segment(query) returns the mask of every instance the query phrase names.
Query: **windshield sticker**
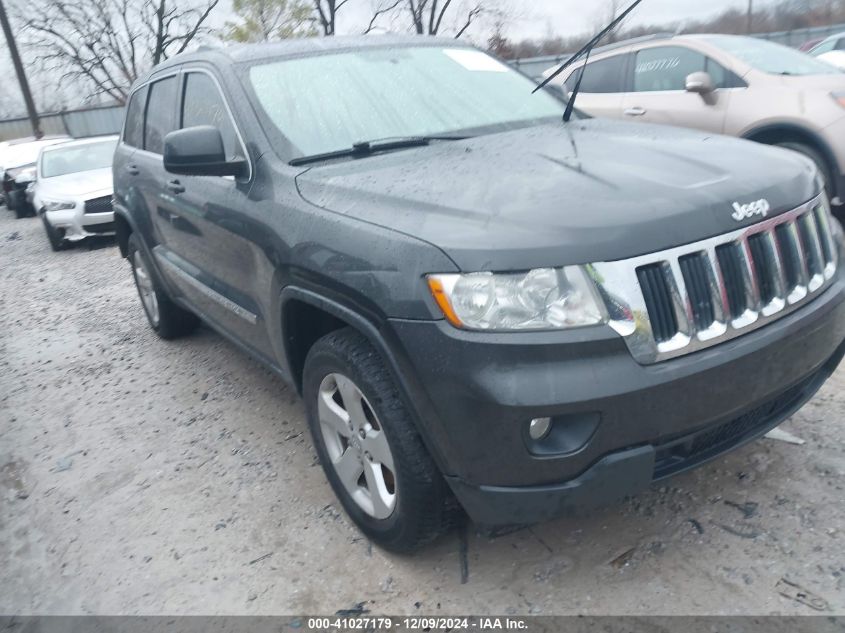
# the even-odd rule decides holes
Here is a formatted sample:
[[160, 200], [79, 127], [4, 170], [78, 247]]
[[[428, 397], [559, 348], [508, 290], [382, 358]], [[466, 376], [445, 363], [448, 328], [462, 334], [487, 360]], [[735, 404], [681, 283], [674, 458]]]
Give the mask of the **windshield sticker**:
[[479, 51], [468, 49], [444, 49], [444, 53], [452, 59], [468, 70], [482, 72], [508, 72], [508, 67], [486, 54]]
[[643, 74], [652, 72], [656, 72], [674, 69], [680, 66], [681, 62], [680, 57], [674, 57], [672, 58], [664, 58], [641, 63], [636, 66], [635, 73], [638, 74]]

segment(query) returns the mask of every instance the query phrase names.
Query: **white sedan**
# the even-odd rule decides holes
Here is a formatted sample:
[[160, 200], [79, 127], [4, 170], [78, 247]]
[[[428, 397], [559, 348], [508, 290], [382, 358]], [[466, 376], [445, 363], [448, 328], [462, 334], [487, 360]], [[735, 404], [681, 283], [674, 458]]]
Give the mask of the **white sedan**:
[[111, 166], [117, 143], [117, 136], [109, 136], [67, 142], [41, 150], [37, 165], [37, 171], [33, 194], [33, 203], [44, 224], [48, 239], [53, 250], [61, 250], [70, 242], [78, 241], [90, 236], [114, 233], [114, 216], [112, 207], [113, 185]]

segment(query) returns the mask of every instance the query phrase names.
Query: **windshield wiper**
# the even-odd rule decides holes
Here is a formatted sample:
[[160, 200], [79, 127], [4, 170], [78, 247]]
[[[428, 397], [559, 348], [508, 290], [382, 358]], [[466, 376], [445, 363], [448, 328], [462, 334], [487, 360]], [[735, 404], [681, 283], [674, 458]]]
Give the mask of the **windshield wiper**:
[[566, 109], [563, 118], [564, 122], [569, 122], [573, 113], [575, 104], [587, 66], [591, 52], [601, 40], [621, 23], [643, 0], [635, 0], [632, 5], [611, 22], [608, 26], [603, 29], [568, 60], [564, 63], [553, 73], [536, 87], [533, 92], [533, 94], [545, 87], [565, 70], [583, 56], [586, 55], [585, 63], [581, 70], [576, 84], [568, 101]]
[[471, 137], [458, 135], [430, 135], [426, 136], [391, 137], [355, 143], [350, 148], [324, 153], [301, 157], [290, 160], [289, 164], [295, 166], [339, 158], [350, 157], [360, 158], [370, 156], [376, 153], [430, 145], [432, 141], [454, 141], [465, 140]]

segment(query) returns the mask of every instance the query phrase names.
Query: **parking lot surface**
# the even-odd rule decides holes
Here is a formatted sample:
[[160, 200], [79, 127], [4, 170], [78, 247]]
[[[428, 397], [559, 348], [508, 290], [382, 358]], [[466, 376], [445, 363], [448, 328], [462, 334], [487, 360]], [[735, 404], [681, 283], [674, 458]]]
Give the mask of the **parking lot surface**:
[[[839, 371], [810, 404], [781, 427], [805, 441], [803, 446], [765, 438], [692, 473], [684, 474], [628, 501], [585, 518], [560, 520], [495, 538], [482, 536], [470, 524], [411, 558], [387, 554], [369, 545], [344, 517], [317, 463], [297, 394], [267, 370], [208, 328], [175, 343], [158, 340], [147, 325], [126, 264], [108, 239], [52, 254], [38, 219], [17, 220], [0, 207], [0, 614], [329, 614], [343, 609], [395, 614], [845, 614], [845, 369]], [[719, 385], [707, 385], [718, 399]]]

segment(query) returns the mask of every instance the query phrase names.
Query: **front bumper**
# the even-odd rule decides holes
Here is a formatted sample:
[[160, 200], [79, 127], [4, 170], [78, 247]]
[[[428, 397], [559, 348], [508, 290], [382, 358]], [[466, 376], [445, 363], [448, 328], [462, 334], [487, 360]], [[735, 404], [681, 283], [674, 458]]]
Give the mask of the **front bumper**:
[[[706, 350], [650, 366], [637, 365], [621, 338], [605, 327], [551, 333], [493, 334], [458, 331], [444, 322], [392, 321], [392, 327], [413, 375], [403, 378], [422, 423], [424, 436], [460, 502], [475, 521], [491, 525], [525, 524], [611, 502], [646, 488], [653, 481], [697, 465], [761, 435], [793, 413], [810, 398], [839, 363], [845, 349], [845, 283], [841, 270], [830, 287], [806, 306], [764, 328]], [[527, 435], [528, 421], [541, 416], [555, 419], [552, 450], [532, 442]]]
[[110, 235], [115, 233], [114, 212], [97, 213], [85, 214], [83, 205], [79, 205], [73, 209], [50, 211], [43, 211], [48, 222], [54, 227], [62, 231], [66, 240], [71, 241], [77, 241], [97, 235]]

